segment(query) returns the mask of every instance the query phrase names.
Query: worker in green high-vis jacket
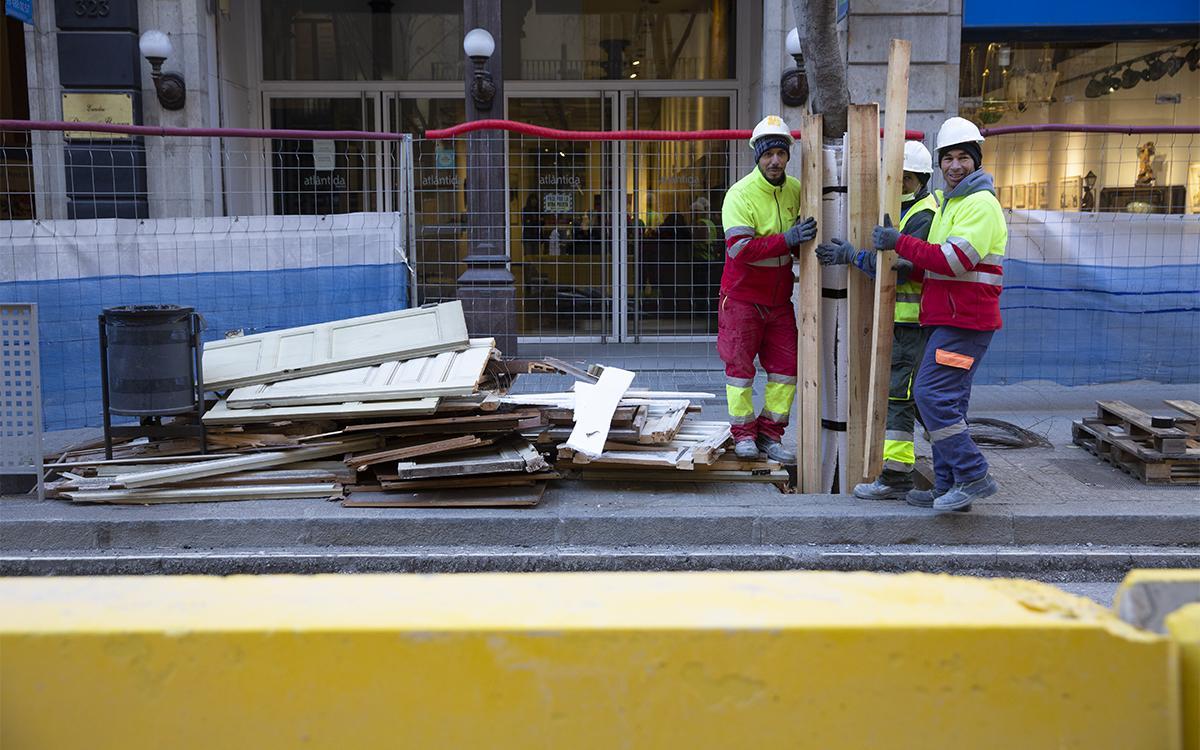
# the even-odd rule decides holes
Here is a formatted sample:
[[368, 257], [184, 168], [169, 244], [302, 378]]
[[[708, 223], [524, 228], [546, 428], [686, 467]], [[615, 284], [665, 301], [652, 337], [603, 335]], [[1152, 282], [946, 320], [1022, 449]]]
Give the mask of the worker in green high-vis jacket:
[[[883, 454], [884, 460], [882, 474], [873, 481], [856, 485], [852, 494], [863, 499], [903, 499], [913, 487], [912, 473], [915, 461], [913, 440], [917, 411], [913, 397], [913, 379], [923, 346], [923, 335], [919, 324], [921, 281], [908, 279], [913, 267], [908, 261], [898, 260], [896, 264], [897, 280], [887, 419]], [[898, 227], [901, 233], [926, 239], [938, 204], [927, 188], [932, 172], [932, 158], [927, 148], [918, 141], [905, 142], [901, 221]], [[873, 278], [876, 272], [876, 252], [856, 250], [851, 244], [835, 238], [817, 246], [816, 253], [822, 265], [852, 264]]]

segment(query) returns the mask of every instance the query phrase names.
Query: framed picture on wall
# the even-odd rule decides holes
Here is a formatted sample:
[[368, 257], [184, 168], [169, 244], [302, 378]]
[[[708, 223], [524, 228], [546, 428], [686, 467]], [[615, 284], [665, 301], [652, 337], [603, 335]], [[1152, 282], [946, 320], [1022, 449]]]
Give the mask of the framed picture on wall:
[[1027, 208], [1032, 209], [1036, 209], [1041, 207], [1037, 199], [1037, 192], [1038, 188], [1037, 183], [1031, 182], [1026, 184], [1026, 192]]
[[1017, 209], [1023, 209], [1027, 207], [1027, 187], [1025, 183], [1014, 186], [1013, 207]]
[[1049, 208], [1048, 185], [1048, 181], [1041, 181], [1036, 184], [1037, 197], [1036, 202], [1036, 207], [1044, 209]]
[[1080, 207], [1080, 201], [1082, 190], [1082, 177], [1077, 175], [1071, 177], [1067, 177], [1060, 180], [1058, 207], [1059, 210], [1070, 211], [1078, 211]]
[[1187, 213], [1194, 214], [1200, 214], [1200, 162], [1194, 162], [1189, 164], [1187, 175]]
[[1006, 185], [998, 187], [998, 193], [997, 198], [1002, 208], [1007, 209], [1012, 209], [1012, 187]]

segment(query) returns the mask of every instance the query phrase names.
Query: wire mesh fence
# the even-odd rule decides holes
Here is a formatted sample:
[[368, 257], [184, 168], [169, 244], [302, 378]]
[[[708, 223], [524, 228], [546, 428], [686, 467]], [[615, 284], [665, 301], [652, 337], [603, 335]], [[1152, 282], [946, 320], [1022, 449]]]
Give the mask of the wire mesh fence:
[[[725, 257], [721, 213], [725, 190], [754, 167], [742, 133], [612, 133], [498, 132], [420, 136], [355, 132], [111, 129], [105, 132], [65, 133], [66, 125], [36, 129], [9, 122], [0, 163], [0, 301], [39, 303], [47, 427], [54, 429], [100, 423], [96, 314], [111, 305], [171, 303], [195, 307], [206, 319], [205, 339], [270, 330], [457, 298], [470, 256], [485, 247], [508, 258], [519, 343], [504, 355], [619, 364], [637, 371], [639, 387], [723, 392], [724, 370], [715, 350], [716, 304]], [[994, 174], [1010, 234], [1002, 306], [1005, 322], [975, 381], [1001, 384], [1043, 379], [1069, 385], [1139, 379], [1200, 383], [1200, 136], [1195, 132], [1121, 134], [1043, 131], [989, 133], [983, 167]]]
[[0, 302], [36, 302], [39, 306], [45, 416], [48, 429], [100, 425], [101, 409], [97, 315], [114, 306], [173, 304], [195, 308], [203, 318], [205, 340], [393, 310], [410, 305], [411, 269], [407, 254], [412, 242], [409, 218], [410, 139], [298, 138], [287, 132], [243, 135], [233, 131], [221, 134], [151, 135], [148, 128], [124, 133], [25, 131], [28, 146], [5, 149], [0, 167], [0, 211], [11, 218], [0, 221]]

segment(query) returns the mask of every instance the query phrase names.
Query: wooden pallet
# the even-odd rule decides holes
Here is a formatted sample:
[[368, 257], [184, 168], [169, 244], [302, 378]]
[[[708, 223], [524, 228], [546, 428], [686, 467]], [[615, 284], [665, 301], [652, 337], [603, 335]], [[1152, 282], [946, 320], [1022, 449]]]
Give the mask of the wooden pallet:
[[1200, 405], [1190, 401], [1166, 401], [1168, 405], [1188, 416], [1175, 418], [1172, 426], [1166, 426], [1161, 418], [1157, 420], [1144, 412], [1120, 401], [1097, 401], [1098, 415], [1072, 424], [1073, 443], [1147, 484], [1182, 485], [1200, 485], [1200, 433], [1196, 430], [1200, 422]]

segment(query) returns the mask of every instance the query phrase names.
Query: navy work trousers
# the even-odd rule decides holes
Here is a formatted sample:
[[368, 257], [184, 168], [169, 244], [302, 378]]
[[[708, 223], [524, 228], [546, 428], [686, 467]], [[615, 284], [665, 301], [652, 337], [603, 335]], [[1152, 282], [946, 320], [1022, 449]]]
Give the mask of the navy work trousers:
[[928, 329], [928, 339], [914, 384], [914, 398], [932, 442], [935, 485], [938, 490], [947, 490], [954, 485], [974, 481], [988, 473], [988, 463], [969, 435], [966, 419], [973, 377], [995, 331], [981, 331], [945, 326], [936, 326]]

